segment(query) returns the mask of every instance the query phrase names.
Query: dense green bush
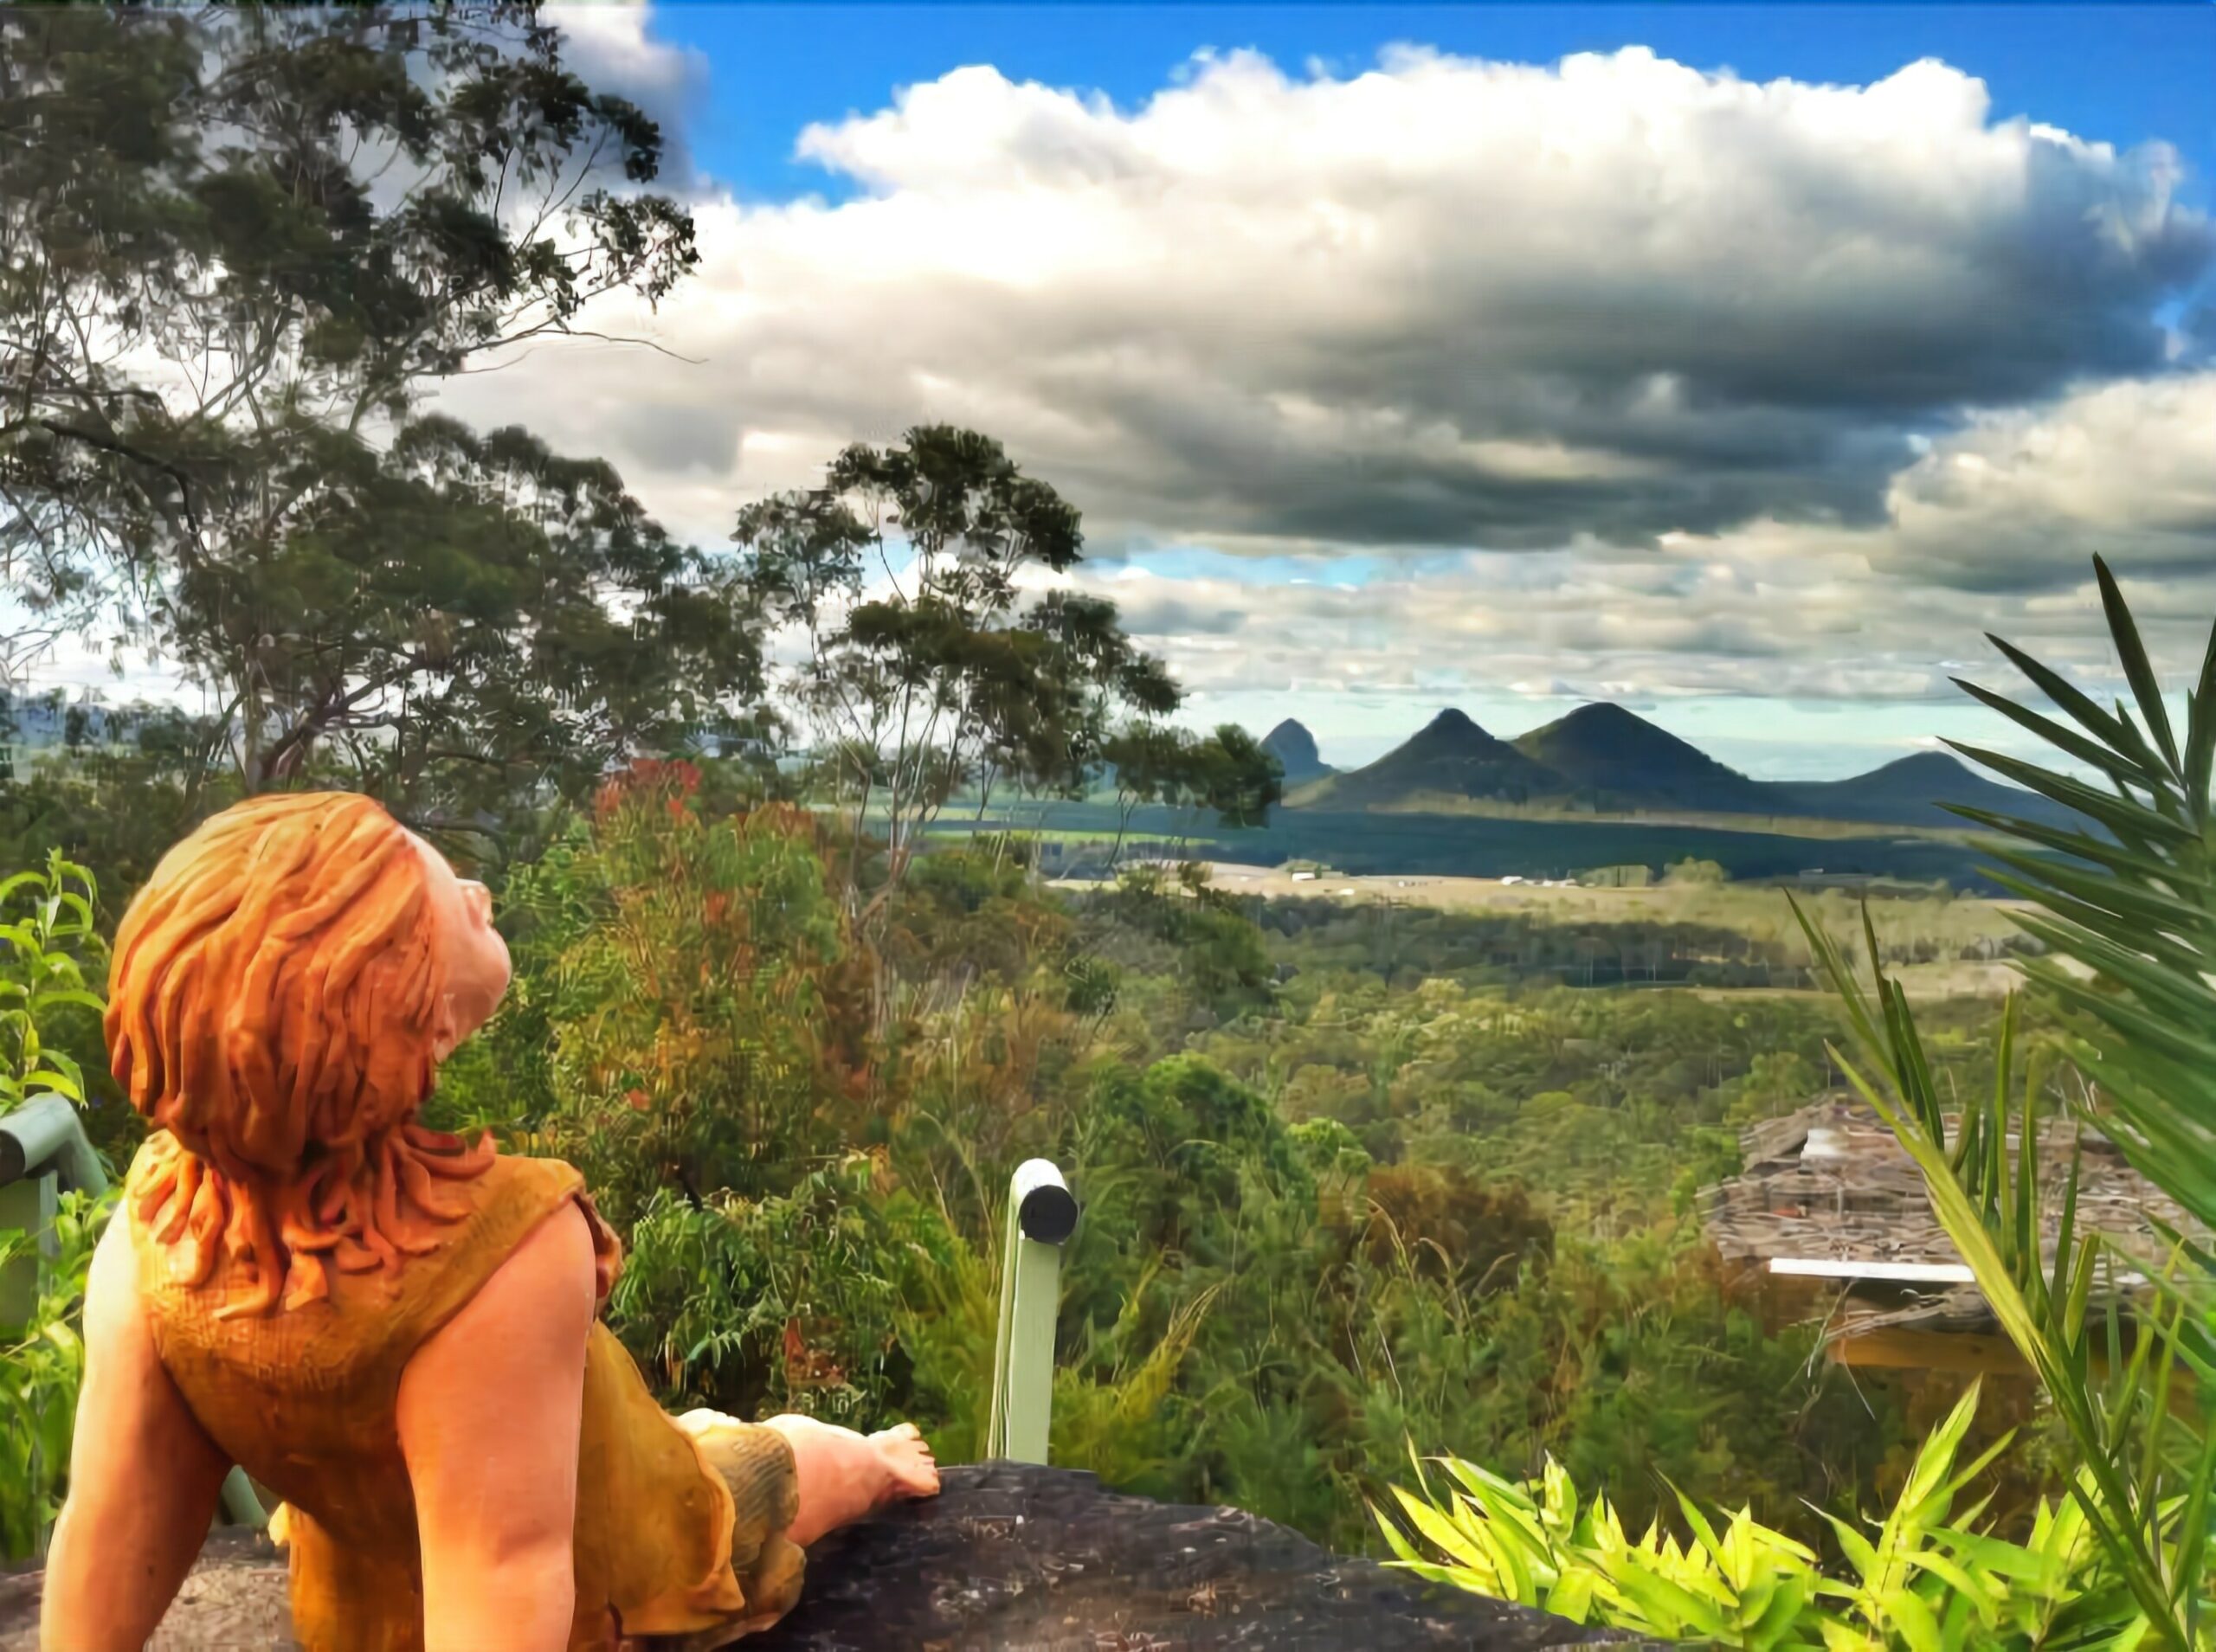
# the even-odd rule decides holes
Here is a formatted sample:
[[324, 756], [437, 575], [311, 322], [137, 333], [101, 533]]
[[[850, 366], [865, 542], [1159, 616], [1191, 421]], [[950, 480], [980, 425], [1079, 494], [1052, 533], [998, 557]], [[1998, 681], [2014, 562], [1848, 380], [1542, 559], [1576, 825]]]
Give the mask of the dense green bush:
[[2082, 1510], [2070, 1500], [2039, 1505], [2025, 1543], [2009, 1543], [1981, 1527], [1981, 1501], [1957, 1512], [1963, 1494], [2007, 1443], [2005, 1439], [1965, 1467], [1958, 1462], [1978, 1404], [1974, 1385], [1918, 1450], [1906, 1481], [1884, 1520], [1866, 1524], [1833, 1518], [1846, 1564], [1828, 1573], [1812, 1548], [1739, 1511], [1719, 1531], [1691, 1498], [1677, 1498], [1684, 1539], [1656, 1519], [1634, 1540], [1604, 1492], [1581, 1502], [1574, 1475], [1549, 1459], [1540, 1476], [1519, 1485], [1460, 1458], [1440, 1459], [1445, 1486], [1420, 1496], [1395, 1487], [1398, 1512], [1414, 1530], [1409, 1535], [1382, 1510], [1376, 1518], [1401, 1565], [1427, 1578], [1544, 1609], [1581, 1623], [1598, 1622], [1674, 1641], [1762, 1652], [1880, 1652], [1884, 1649], [2116, 1647], [2135, 1642], [2148, 1627], [2103, 1559]]
[[[0, 1559], [19, 1560], [37, 1551], [60, 1510], [68, 1475], [76, 1402], [83, 1383], [85, 1357], [79, 1324], [93, 1250], [117, 1202], [113, 1192], [100, 1199], [74, 1192], [62, 1195], [54, 1231], [54, 1254], [43, 1259], [35, 1307], [28, 1323], [0, 1333]], [[18, 1230], [0, 1231], [0, 1265], [38, 1251], [37, 1241]]]
[[[84, 1353], [77, 1327], [92, 1250], [115, 1199], [65, 1192], [46, 1257], [39, 1236], [16, 1230], [0, 1231], [0, 1266], [23, 1258], [37, 1267], [38, 1287], [29, 1321], [0, 1334], [0, 1555], [13, 1560], [34, 1552], [58, 1511], [68, 1470], [76, 1397], [83, 1381]], [[87, 1047], [98, 1048], [106, 948], [96, 922], [97, 887], [89, 872], [51, 851], [42, 870], [18, 872], [0, 884], [0, 1115], [49, 1094], [81, 1105], [87, 1095]]]

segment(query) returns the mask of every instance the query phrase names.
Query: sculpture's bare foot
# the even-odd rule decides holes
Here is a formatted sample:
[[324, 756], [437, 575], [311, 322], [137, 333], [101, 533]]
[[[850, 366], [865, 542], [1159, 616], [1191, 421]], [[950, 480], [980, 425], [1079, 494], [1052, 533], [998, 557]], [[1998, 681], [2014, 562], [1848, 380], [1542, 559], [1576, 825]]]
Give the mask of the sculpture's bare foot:
[[783, 1434], [792, 1447], [797, 1472], [798, 1513], [786, 1535], [804, 1547], [827, 1533], [901, 1500], [931, 1495], [938, 1490], [938, 1475], [931, 1450], [913, 1426], [905, 1424], [869, 1436], [802, 1416], [787, 1415], [767, 1419], [763, 1426]]
[[879, 1505], [900, 1500], [926, 1497], [937, 1495], [940, 1488], [939, 1475], [931, 1449], [914, 1424], [904, 1423], [868, 1436], [868, 1441], [882, 1459], [890, 1480]]

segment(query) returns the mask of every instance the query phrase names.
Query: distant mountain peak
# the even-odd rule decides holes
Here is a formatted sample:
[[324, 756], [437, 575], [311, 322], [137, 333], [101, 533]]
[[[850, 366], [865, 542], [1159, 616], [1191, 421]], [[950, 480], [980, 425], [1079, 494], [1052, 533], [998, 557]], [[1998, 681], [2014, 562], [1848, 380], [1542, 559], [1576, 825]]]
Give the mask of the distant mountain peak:
[[1594, 701], [1581, 704], [1550, 725], [1554, 729], [1624, 734], [1639, 733], [1675, 742], [1678, 738], [1640, 716], [1614, 702]]
[[1287, 786], [1298, 784], [1337, 772], [1322, 762], [1313, 735], [1297, 719], [1288, 717], [1279, 722], [1262, 741], [1262, 748], [1278, 757]]
[[1520, 802], [1554, 794], [1564, 788], [1560, 779], [1506, 742], [1489, 734], [1458, 708], [1443, 710], [1401, 744], [1366, 767], [1331, 777], [1302, 796], [1303, 807], [1345, 809], [1404, 806], [1409, 800], [1422, 797], [1499, 799]]
[[1965, 823], [1943, 806], [1961, 804], [2065, 829], [2085, 829], [2086, 820], [2068, 807], [2025, 788], [1995, 781], [1948, 750], [1925, 749], [1899, 756], [1865, 774], [1840, 781], [1785, 783], [1775, 789], [1790, 796], [1794, 812], [1815, 818], [1894, 820], [1904, 824], [1942, 826], [1960, 829]]
[[1440, 711], [1399, 749], [1402, 751], [1435, 753], [1460, 753], [1491, 752], [1509, 748], [1456, 707]]
[[1921, 777], [1939, 781], [1949, 781], [1965, 775], [1974, 775], [1976, 772], [1953, 753], [1936, 749], [1923, 749], [1886, 762], [1871, 773], [1907, 778]]
[[1680, 737], [1621, 706], [1607, 702], [1592, 702], [1519, 737], [1514, 744], [1528, 756], [1564, 775], [1588, 794], [1615, 797], [1640, 805], [1666, 805], [1723, 813], [1751, 812], [1763, 807], [1760, 787], [1745, 776], [1719, 762]]

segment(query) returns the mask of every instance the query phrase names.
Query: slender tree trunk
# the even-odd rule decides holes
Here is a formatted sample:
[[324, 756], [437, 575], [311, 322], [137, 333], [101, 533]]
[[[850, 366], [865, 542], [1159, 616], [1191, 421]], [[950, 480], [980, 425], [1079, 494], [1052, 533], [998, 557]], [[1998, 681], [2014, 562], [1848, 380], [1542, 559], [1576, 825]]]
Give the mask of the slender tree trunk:
[[1118, 797], [1118, 828], [1113, 842], [1107, 870], [1112, 875], [1119, 863], [1122, 848], [1131, 817], [1139, 801], [1136, 795], [1124, 794], [1119, 787]]

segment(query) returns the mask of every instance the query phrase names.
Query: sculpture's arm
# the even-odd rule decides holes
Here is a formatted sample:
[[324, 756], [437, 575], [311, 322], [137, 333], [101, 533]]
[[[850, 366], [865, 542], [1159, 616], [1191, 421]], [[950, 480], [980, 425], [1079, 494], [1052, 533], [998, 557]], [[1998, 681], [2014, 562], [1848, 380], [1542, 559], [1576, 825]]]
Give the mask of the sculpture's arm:
[[498, 1646], [518, 1652], [557, 1652], [568, 1644], [574, 1609], [574, 1535], [577, 1462], [587, 1342], [596, 1309], [593, 1249], [585, 1216], [572, 1203], [540, 1225], [466, 1306], [413, 1354], [400, 1382], [396, 1423], [415, 1497], [421, 1545], [428, 1652]]
[[206, 1437], [160, 1361], [138, 1289], [126, 1216], [119, 1212], [99, 1244], [90, 1273], [84, 1315], [86, 1369], [75, 1421], [68, 1500], [56, 1527], [46, 1572], [41, 1630], [42, 1645], [54, 1652], [90, 1652], [141, 1648], [155, 1630], [202, 1547], [214, 1517], [229, 1459]]

